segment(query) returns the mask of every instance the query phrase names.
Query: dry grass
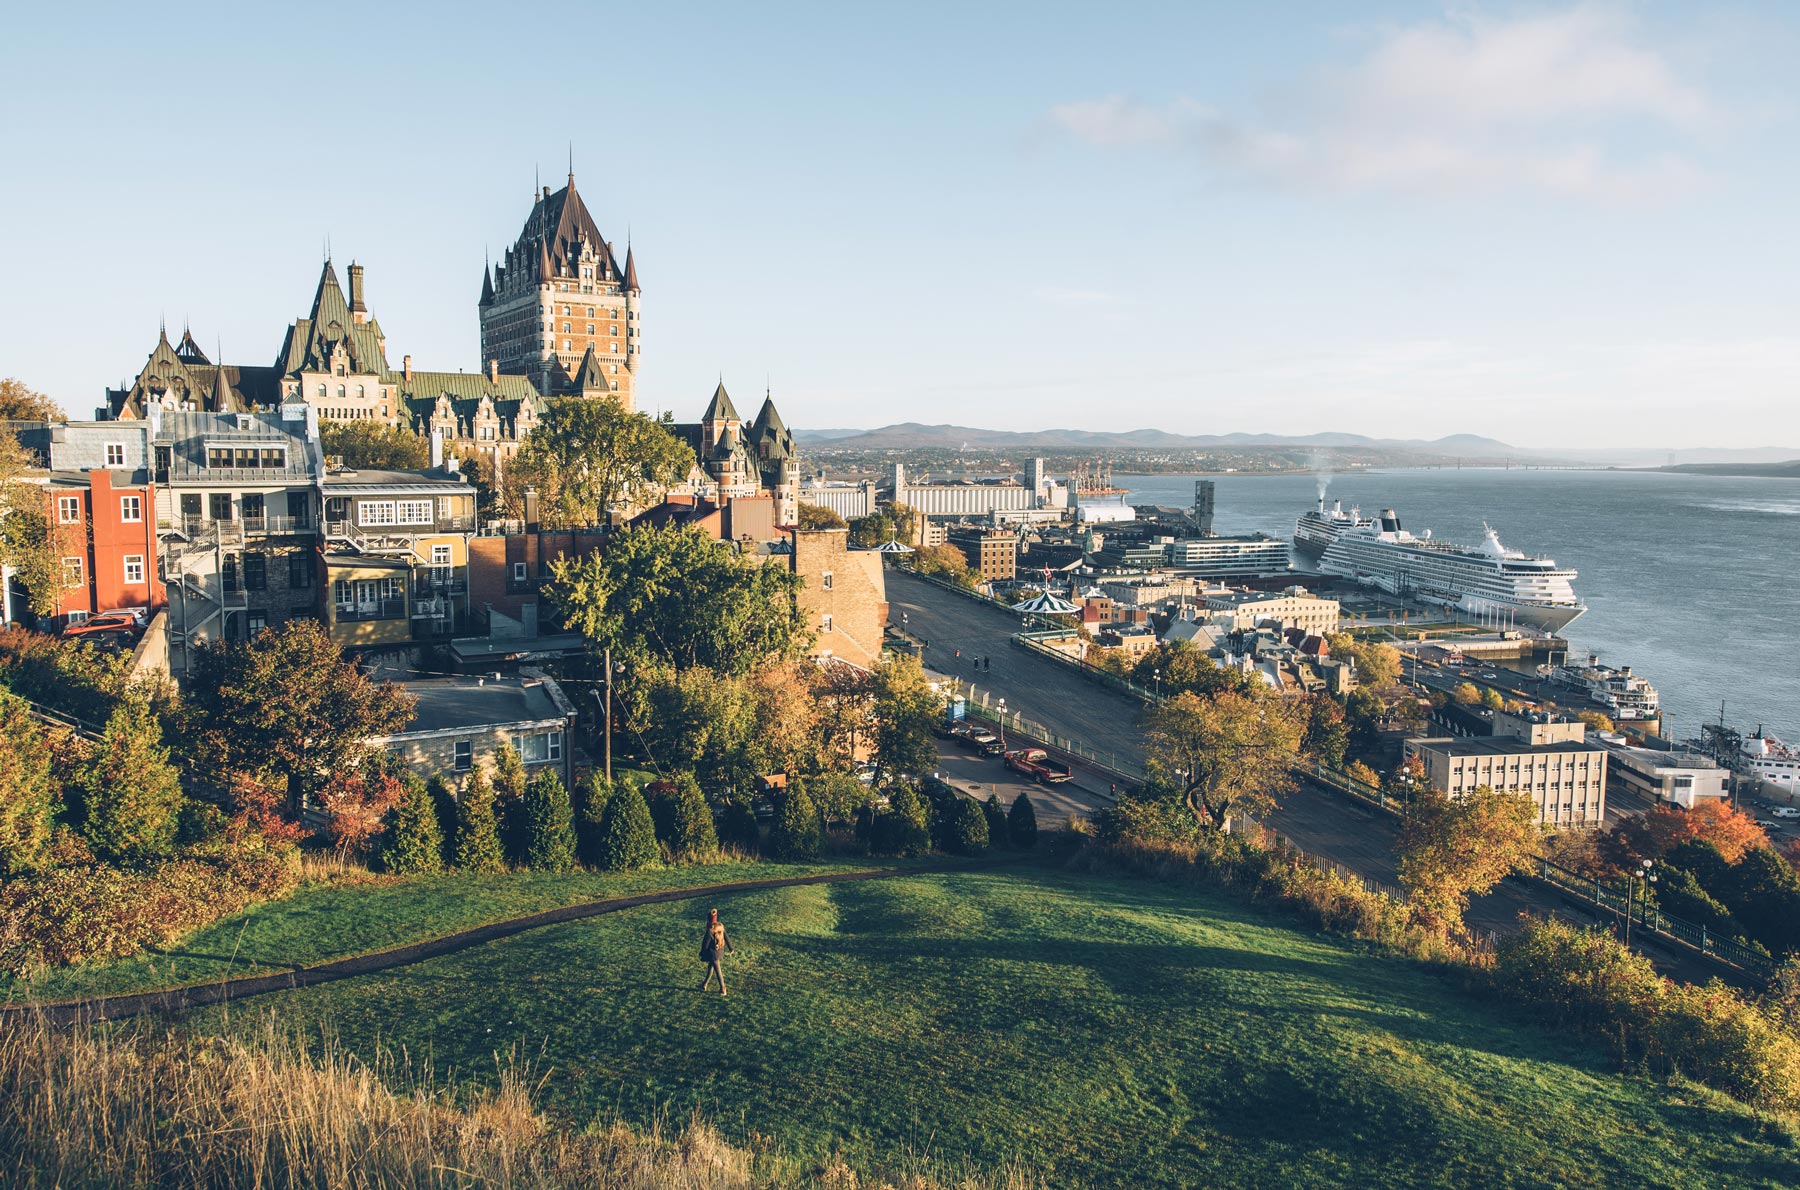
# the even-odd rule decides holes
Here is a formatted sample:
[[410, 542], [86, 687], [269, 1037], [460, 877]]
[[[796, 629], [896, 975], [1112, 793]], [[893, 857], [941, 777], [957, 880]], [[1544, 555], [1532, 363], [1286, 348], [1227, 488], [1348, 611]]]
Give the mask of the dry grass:
[[[405, 1064], [384, 1055], [367, 1064], [326, 1039], [313, 1053], [270, 1021], [244, 1037], [195, 1037], [149, 1027], [54, 1029], [28, 1018], [12, 1024], [0, 1040], [0, 1146], [9, 1186], [50, 1188], [178, 1186], [244, 1190], [506, 1187], [707, 1190], [808, 1185], [844, 1190], [928, 1190], [936, 1184], [920, 1173], [903, 1173], [897, 1182], [867, 1181], [838, 1161], [819, 1171], [797, 1170], [770, 1145], [737, 1148], [701, 1118], [639, 1132], [619, 1123], [575, 1132], [559, 1128], [533, 1107], [531, 1067], [499, 1058], [495, 1088], [464, 1096], [424, 1075], [397, 1091], [390, 1084]], [[994, 1190], [1023, 1190], [1024, 1181], [1006, 1177], [962, 1185]]]

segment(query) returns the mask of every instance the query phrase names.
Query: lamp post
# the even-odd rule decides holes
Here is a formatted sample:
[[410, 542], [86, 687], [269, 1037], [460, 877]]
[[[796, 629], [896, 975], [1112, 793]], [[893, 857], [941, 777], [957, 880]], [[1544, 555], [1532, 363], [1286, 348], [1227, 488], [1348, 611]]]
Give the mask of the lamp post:
[[1156, 696], [1159, 702], [1161, 697], [1160, 692], [1160, 678], [1161, 676], [1159, 668], [1153, 668], [1153, 678], [1156, 688]]
[[1003, 750], [1005, 747], [1005, 733], [1006, 699], [1002, 696], [997, 703], [997, 708], [999, 717], [1000, 739]]
[[[611, 654], [610, 645], [604, 651], [603, 699], [604, 711], [604, 768], [605, 778], [610, 788], [612, 780], [612, 693], [615, 668]], [[620, 673], [624, 672], [625, 666], [620, 662], [616, 671]]]
[[1647, 918], [1647, 905], [1649, 886], [1658, 880], [1653, 871], [1653, 860], [1643, 859], [1638, 867], [1627, 872], [1628, 882], [1628, 892], [1625, 927], [1625, 946], [1628, 951], [1631, 945], [1631, 931], [1634, 893], [1641, 881], [1643, 888], [1643, 908]]

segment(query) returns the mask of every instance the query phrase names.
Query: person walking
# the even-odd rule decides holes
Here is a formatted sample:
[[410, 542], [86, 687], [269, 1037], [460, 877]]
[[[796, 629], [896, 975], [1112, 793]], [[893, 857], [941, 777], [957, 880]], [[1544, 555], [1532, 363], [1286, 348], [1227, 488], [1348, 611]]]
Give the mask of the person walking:
[[728, 994], [721, 963], [722, 956], [734, 951], [716, 908], [709, 910], [708, 920], [703, 935], [700, 951], [701, 961], [707, 965], [707, 973], [698, 990], [707, 990], [714, 975], [717, 975], [722, 997]]

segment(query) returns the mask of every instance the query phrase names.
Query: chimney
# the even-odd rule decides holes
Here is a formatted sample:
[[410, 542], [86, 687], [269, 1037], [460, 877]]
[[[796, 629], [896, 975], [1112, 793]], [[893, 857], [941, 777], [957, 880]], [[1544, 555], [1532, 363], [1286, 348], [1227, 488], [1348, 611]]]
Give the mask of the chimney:
[[538, 494], [535, 488], [528, 486], [525, 490], [523, 497], [525, 528], [528, 533], [536, 532], [539, 527], [538, 504]]
[[411, 382], [413, 378], [412, 360], [410, 354], [403, 355], [403, 374], [406, 381]]
[[441, 468], [444, 462], [443, 434], [441, 429], [433, 428], [430, 433], [429, 442], [429, 464], [433, 470]]
[[488, 375], [490, 383], [497, 384], [499, 376], [498, 362], [497, 358], [491, 358], [488, 362]]
[[367, 323], [368, 318], [364, 295], [363, 266], [353, 261], [348, 268], [350, 307], [354, 323], [359, 324]]

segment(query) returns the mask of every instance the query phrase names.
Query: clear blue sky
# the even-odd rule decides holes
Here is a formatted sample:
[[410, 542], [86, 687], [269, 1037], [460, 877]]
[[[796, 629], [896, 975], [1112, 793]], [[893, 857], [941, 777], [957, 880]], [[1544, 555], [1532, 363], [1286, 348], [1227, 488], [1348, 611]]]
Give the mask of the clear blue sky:
[[237, 362], [271, 363], [286, 325], [309, 301], [326, 235], [340, 264], [359, 258], [393, 355], [433, 368], [480, 367], [475, 307], [482, 255], [519, 234], [535, 171], [560, 186], [571, 140], [578, 183], [605, 234], [635, 243], [645, 294], [643, 403], [696, 416], [718, 375], [749, 399], [769, 380], [791, 426], [870, 426], [905, 420], [1011, 427], [1163, 428], [1186, 432], [1345, 430], [1402, 437], [1481, 432], [1524, 445], [1800, 444], [1800, 240], [1796, 223], [1800, 11], [1787, 4], [1317, 4], [530, 5], [326, 6], [37, 5], [11, 14], [0, 54], [4, 71], [0, 375], [17, 375], [81, 414], [141, 365], [162, 316]]

